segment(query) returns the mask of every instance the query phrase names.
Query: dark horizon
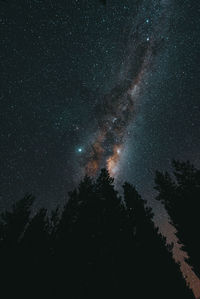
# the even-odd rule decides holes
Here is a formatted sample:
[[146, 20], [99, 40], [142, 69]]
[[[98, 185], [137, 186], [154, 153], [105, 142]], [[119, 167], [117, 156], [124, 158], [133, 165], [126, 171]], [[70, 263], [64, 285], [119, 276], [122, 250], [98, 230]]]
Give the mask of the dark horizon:
[[[190, 286], [196, 295], [199, 287], [197, 281], [197, 287], [187, 285], [180, 268], [173, 258], [174, 244], [167, 244], [166, 238], [161, 235], [153, 222], [153, 211], [140, 196], [134, 186], [126, 182], [122, 185], [124, 195], [119, 195], [114, 186], [114, 181], [106, 169], [102, 169], [96, 180], [86, 176], [80, 183], [78, 187], [69, 193], [69, 199], [63, 208], [58, 207], [50, 213], [47, 209], [42, 208], [33, 212], [34, 196], [28, 195], [14, 204], [11, 210], [0, 214], [0, 254], [3, 276], [2, 292], [9, 298], [14, 295], [22, 297], [27, 296], [27, 292], [34, 289], [31, 296], [54, 298], [65, 295], [71, 298], [95, 298], [108, 298], [117, 296], [127, 298], [136, 294], [140, 293], [140, 298], [152, 297], [159, 298], [161, 293], [163, 299], [178, 297], [194, 299]], [[156, 187], [159, 192], [157, 200], [162, 201], [170, 215], [174, 226], [179, 218], [177, 236], [184, 245], [184, 250], [188, 251], [190, 257], [188, 261], [196, 273], [200, 273], [200, 264], [198, 258], [199, 247], [196, 249], [195, 239], [189, 235], [190, 239], [188, 244], [188, 236], [184, 229], [185, 224], [181, 222], [180, 213], [176, 214], [177, 209], [171, 214], [174, 205], [173, 201], [183, 196], [181, 205], [183, 209], [182, 214], [192, 215], [198, 206], [189, 211], [187, 207], [187, 191], [193, 197], [197, 196], [196, 189], [200, 174], [200, 170], [193, 169], [192, 165], [176, 161], [174, 165], [177, 178], [182, 177], [174, 190], [174, 184], [166, 174], [157, 173], [155, 179]], [[173, 189], [175, 192], [169, 208], [168, 197]], [[188, 229], [194, 231], [193, 223]], [[192, 277], [188, 277], [187, 282], [191, 282]], [[14, 288], [8, 288], [11, 283]]]

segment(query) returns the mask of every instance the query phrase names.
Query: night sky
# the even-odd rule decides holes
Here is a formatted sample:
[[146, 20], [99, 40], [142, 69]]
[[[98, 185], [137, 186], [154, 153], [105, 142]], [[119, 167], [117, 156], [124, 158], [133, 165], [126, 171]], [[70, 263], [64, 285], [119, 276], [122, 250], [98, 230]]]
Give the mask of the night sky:
[[11, 203], [29, 193], [33, 193], [37, 199], [37, 204], [51, 208], [64, 202], [68, 191], [75, 187], [84, 174], [96, 176], [102, 167], [107, 167], [118, 183], [127, 180], [135, 185], [149, 203], [154, 207], [158, 224], [168, 230], [165, 213], [153, 200], [153, 179], [155, 169], [164, 170], [170, 169], [170, 161], [174, 158], [191, 161], [200, 168], [200, 85], [199, 81], [200, 25], [199, 17], [200, 7], [198, 0], [108, 0], [106, 5], [100, 0], [43, 0], [5, 1], [0, 2], [1, 43], [0, 47], [1, 63], [0, 114], [1, 162], [0, 207], [9, 207]]

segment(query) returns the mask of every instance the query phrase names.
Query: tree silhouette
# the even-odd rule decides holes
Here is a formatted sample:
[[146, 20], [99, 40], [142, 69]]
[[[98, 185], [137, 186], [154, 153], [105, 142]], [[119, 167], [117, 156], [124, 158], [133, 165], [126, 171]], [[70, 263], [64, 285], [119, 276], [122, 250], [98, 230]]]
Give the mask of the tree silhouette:
[[152, 220], [153, 216], [152, 210], [146, 206], [146, 204], [133, 186], [127, 183], [123, 185], [124, 193], [123, 197], [116, 191], [113, 180], [106, 169], [102, 169], [97, 179], [93, 180], [87, 176], [80, 183], [78, 187], [69, 193], [69, 198], [62, 210], [57, 209], [48, 215], [45, 209], [39, 210], [35, 215], [31, 215], [32, 197], [27, 197], [14, 205], [12, 211], [3, 213], [1, 223], [1, 260], [5, 259], [3, 267], [3, 273], [8, 271], [3, 280], [5, 294], [4, 298], [22, 297], [29, 298], [61, 298], [65, 297], [74, 299], [83, 298], [130, 298], [134, 297], [144, 298], [148, 297], [159, 298], [194, 298], [190, 290], [186, 285], [178, 266], [174, 261], [165, 240], [159, 233]]
[[173, 259], [169, 246], [167, 246], [165, 238], [159, 233], [152, 220], [153, 216], [152, 209], [146, 206], [145, 203], [132, 185], [125, 183], [124, 186], [124, 197], [131, 223], [131, 226], [134, 222], [133, 233], [135, 241], [135, 252], [136, 258], [133, 264], [133, 269], [136, 271], [135, 276], [137, 291], [140, 295], [141, 298], [184, 298], [194, 298], [192, 292], [187, 287], [185, 281], [184, 281], [179, 267]]
[[[1, 213], [0, 226], [0, 251], [1, 277], [1, 290], [3, 295], [4, 293], [4, 298], [10, 298], [13, 296], [14, 290], [16, 291], [20, 285], [18, 278], [19, 278], [19, 270], [21, 266], [19, 262], [19, 246], [20, 238], [22, 238], [26, 227], [29, 221], [31, 210], [32, 205], [34, 201], [34, 196], [28, 195], [15, 203], [10, 211], [6, 211]], [[10, 287], [10, 283], [12, 284], [12, 288]]]
[[[30, 221], [24, 233], [20, 243], [20, 263], [21, 271], [23, 268], [22, 276], [24, 283], [24, 294], [28, 294], [30, 289], [32, 289], [32, 295], [37, 296], [38, 290], [39, 288], [41, 296], [47, 294], [47, 290], [49, 283], [49, 276], [47, 270], [49, 266], [50, 257], [49, 230], [48, 220], [46, 216], [47, 210], [41, 208], [36, 214]], [[34, 285], [38, 285], [35, 290]], [[27, 277], [27, 272], [29, 274]]]
[[35, 198], [30, 195], [28, 195], [22, 199], [14, 204], [11, 211], [6, 211], [1, 214], [0, 231], [0, 237], [1, 245], [12, 248], [18, 244], [19, 239], [25, 228], [29, 220], [30, 215], [31, 211], [31, 207]]
[[200, 170], [196, 169], [189, 161], [186, 162], [174, 161], [172, 163], [174, 171], [173, 170], [174, 179], [167, 173], [156, 172], [155, 182], [156, 184], [155, 188], [158, 192], [157, 200], [161, 201], [164, 205], [171, 219], [172, 224], [174, 225], [177, 230], [177, 236], [183, 245], [183, 249], [188, 253], [189, 257], [188, 261], [193, 268], [196, 274], [200, 277], [200, 261], [199, 254], [200, 250], [199, 233], [198, 229], [199, 225], [200, 196]]

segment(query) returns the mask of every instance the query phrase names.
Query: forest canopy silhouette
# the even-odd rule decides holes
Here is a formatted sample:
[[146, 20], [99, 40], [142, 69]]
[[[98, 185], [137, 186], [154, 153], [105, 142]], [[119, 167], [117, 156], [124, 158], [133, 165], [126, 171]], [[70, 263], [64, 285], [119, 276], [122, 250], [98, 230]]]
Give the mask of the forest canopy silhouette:
[[[106, 169], [102, 169], [96, 181], [85, 175], [79, 186], [69, 193], [68, 200], [62, 209], [57, 208], [49, 214], [47, 210], [43, 208], [33, 214], [32, 208], [35, 199], [32, 195], [28, 195], [15, 203], [11, 209], [1, 213], [0, 228], [1, 290], [3, 294], [2, 298], [134, 298], [194, 298], [193, 293], [185, 281], [179, 266], [174, 260], [172, 254], [173, 245], [168, 245], [165, 239], [159, 232], [153, 221], [153, 211], [141, 197], [134, 186], [126, 182], [123, 186], [123, 195], [119, 194], [114, 185], [114, 181]], [[158, 192], [157, 199], [164, 205], [177, 232], [177, 236], [189, 256], [188, 262], [193, 268], [196, 274], [200, 274], [199, 244], [198, 238], [200, 184], [200, 171], [188, 162], [173, 161], [174, 174], [156, 172], [155, 181], [155, 188]]]

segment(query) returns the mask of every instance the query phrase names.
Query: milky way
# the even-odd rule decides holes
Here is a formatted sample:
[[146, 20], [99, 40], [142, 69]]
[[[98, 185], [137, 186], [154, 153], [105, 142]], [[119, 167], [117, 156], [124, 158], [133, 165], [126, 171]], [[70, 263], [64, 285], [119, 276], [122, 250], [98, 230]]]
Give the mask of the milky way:
[[[95, 114], [98, 120], [98, 127], [95, 138], [90, 145], [91, 149], [86, 156], [85, 173], [89, 175], [94, 176], [101, 167], [106, 167], [112, 176], [116, 177], [119, 171], [118, 164], [122, 155], [127, 134], [127, 129], [134, 120], [136, 111], [135, 106], [140, 94], [140, 89], [144, 82], [144, 78], [152, 68], [153, 64], [153, 59], [157, 54], [159, 50], [164, 45], [164, 35], [168, 29], [168, 20], [170, 13], [170, 5], [169, 1], [152, 1], [152, 8], [149, 7], [149, 1], [144, 1], [133, 23], [128, 39], [126, 56], [122, 64], [121, 71], [121, 77], [114, 88], [100, 100], [96, 108]], [[148, 11], [149, 14], [154, 16], [150, 19], [144, 17], [144, 11]]]
[[50, 209], [66, 201], [67, 192], [77, 186], [84, 174], [97, 175], [101, 167], [107, 167], [111, 175], [117, 178], [117, 187], [126, 180], [134, 184], [139, 192], [153, 206], [158, 225], [169, 235], [166, 214], [158, 208], [153, 200], [154, 173], [156, 169], [170, 171], [170, 159], [191, 160], [198, 168], [200, 164], [199, 152], [200, 142], [199, 59], [200, 43], [199, 0], [108, 0], [104, 6], [99, 0], [83, 0], [20, 1], [1, 1], [0, 13], [1, 35], [0, 51], [1, 55], [1, 90], [0, 101], [1, 141], [0, 206], [6, 208], [27, 193], [33, 193], [37, 199], [36, 204]]

